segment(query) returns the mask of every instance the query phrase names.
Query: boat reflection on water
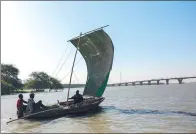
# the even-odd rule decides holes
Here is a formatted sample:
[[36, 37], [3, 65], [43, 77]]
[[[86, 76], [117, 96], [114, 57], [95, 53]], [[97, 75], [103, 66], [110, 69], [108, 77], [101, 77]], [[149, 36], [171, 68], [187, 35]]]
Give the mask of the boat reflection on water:
[[85, 124], [85, 128], [88, 133], [111, 133], [115, 132], [110, 129], [111, 125], [110, 124], [112, 123], [112, 119], [105, 114], [105, 110], [102, 106], [98, 106], [97, 108], [85, 114], [71, 116], [67, 116], [70, 117], [76, 121], [77, 122], [83, 121], [81, 122], [82, 124], [80, 125]]

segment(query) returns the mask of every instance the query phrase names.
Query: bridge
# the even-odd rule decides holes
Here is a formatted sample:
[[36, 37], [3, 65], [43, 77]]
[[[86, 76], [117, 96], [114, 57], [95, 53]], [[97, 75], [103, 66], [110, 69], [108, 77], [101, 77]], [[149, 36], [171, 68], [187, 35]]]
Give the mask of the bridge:
[[181, 77], [167, 78], [156, 79], [146, 80], [136, 81], [128, 82], [118, 83], [112, 84], [108, 84], [108, 86], [124, 86], [122, 85], [126, 86], [131, 85], [133, 86], [138, 85], [144, 85], [147, 81], [147, 85], [151, 85], [152, 83], [150, 82], [155, 81], [157, 85], [164, 84], [159, 82], [161, 81], [165, 81], [168, 86], [170, 80], [177, 80], [179, 84], [182, 84], [184, 79], [191, 79], [196, 78], [195, 76], [193, 77]]
[[[196, 78], [196, 77], [176, 77], [174, 78], [162, 78], [158, 79], [144, 80], [139, 81], [125, 82], [121, 83], [109, 84], [106, 86], [126, 86], [133, 85], [131, 86], [140, 85], [154, 85], [154, 84], [158, 85], [165, 84], [165, 83], [160, 83], [163, 81], [167, 82], [166, 83], [167, 84], [169, 84], [169, 80], [176, 80], [180, 83], [178, 84], [182, 84], [184, 79], [192, 79]], [[70, 88], [80, 88], [85, 87], [85, 84], [72, 84], [71, 83]], [[65, 88], [68, 88], [69, 86], [69, 84], [63, 84], [64, 89]], [[48, 91], [54, 90], [56, 89], [52, 89]], [[157, 83], [152, 83], [154, 81]]]

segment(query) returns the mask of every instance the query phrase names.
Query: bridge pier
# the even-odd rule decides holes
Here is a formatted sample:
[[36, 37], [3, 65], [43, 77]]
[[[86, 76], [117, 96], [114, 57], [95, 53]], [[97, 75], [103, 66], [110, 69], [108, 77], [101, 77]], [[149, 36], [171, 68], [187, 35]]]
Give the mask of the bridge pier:
[[125, 86], [128, 86], [128, 83], [125, 83]]
[[157, 80], [157, 85], [159, 85], [160, 80]]
[[135, 82], [132, 82], [132, 86], [135, 86]]
[[151, 85], [151, 81], [148, 81], [148, 85]]
[[143, 82], [141, 80], [140, 85], [143, 85]]
[[169, 79], [166, 79], [166, 83], [168, 86], [169, 82]]
[[118, 86], [121, 86], [121, 84], [118, 84]]
[[179, 84], [182, 84], [182, 80], [184, 79], [180, 78], [178, 80]]

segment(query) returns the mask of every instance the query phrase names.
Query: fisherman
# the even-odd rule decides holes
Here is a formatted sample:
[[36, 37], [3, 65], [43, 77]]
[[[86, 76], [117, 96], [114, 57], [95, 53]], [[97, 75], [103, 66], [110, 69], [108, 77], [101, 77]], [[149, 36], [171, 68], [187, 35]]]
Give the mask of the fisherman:
[[28, 100], [27, 109], [25, 110], [31, 113], [37, 112], [38, 111], [42, 108], [48, 108], [44, 105], [43, 105], [41, 100], [40, 100], [36, 103], [35, 104], [34, 98], [35, 94], [33, 92], [32, 94], [31, 92], [30, 97]]
[[27, 103], [26, 104], [28, 103], [24, 100], [23, 99], [23, 95], [21, 94], [18, 95], [19, 98], [17, 102], [17, 114], [18, 118], [20, 118], [24, 116], [25, 108], [26, 110], [27, 105], [23, 105], [23, 103]]
[[80, 93], [79, 95], [79, 90], [77, 90], [75, 95], [68, 99], [74, 99], [74, 104], [82, 102], [84, 100], [82, 95]]

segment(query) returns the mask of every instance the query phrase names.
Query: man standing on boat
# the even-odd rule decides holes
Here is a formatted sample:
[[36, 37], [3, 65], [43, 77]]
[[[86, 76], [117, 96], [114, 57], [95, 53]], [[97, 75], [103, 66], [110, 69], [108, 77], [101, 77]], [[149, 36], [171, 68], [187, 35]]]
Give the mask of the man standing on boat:
[[79, 90], [77, 90], [75, 95], [68, 99], [74, 99], [74, 104], [79, 103], [83, 101], [83, 97], [80, 93], [79, 95]]
[[21, 94], [18, 95], [19, 98], [17, 102], [17, 112], [18, 118], [19, 118], [23, 117], [25, 109], [26, 109], [27, 105], [23, 105], [23, 103], [27, 103], [26, 104], [28, 103], [24, 100], [23, 99], [23, 95]]
[[41, 100], [39, 100], [36, 104], [34, 101], [34, 96], [35, 96], [33, 92], [32, 94], [31, 92], [30, 97], [28, 100], [27, 109], [25, 110], [31, 113], [33, 113], [40, 110], [40, 108], [48, 108], [44, 105], [43, 105]]

